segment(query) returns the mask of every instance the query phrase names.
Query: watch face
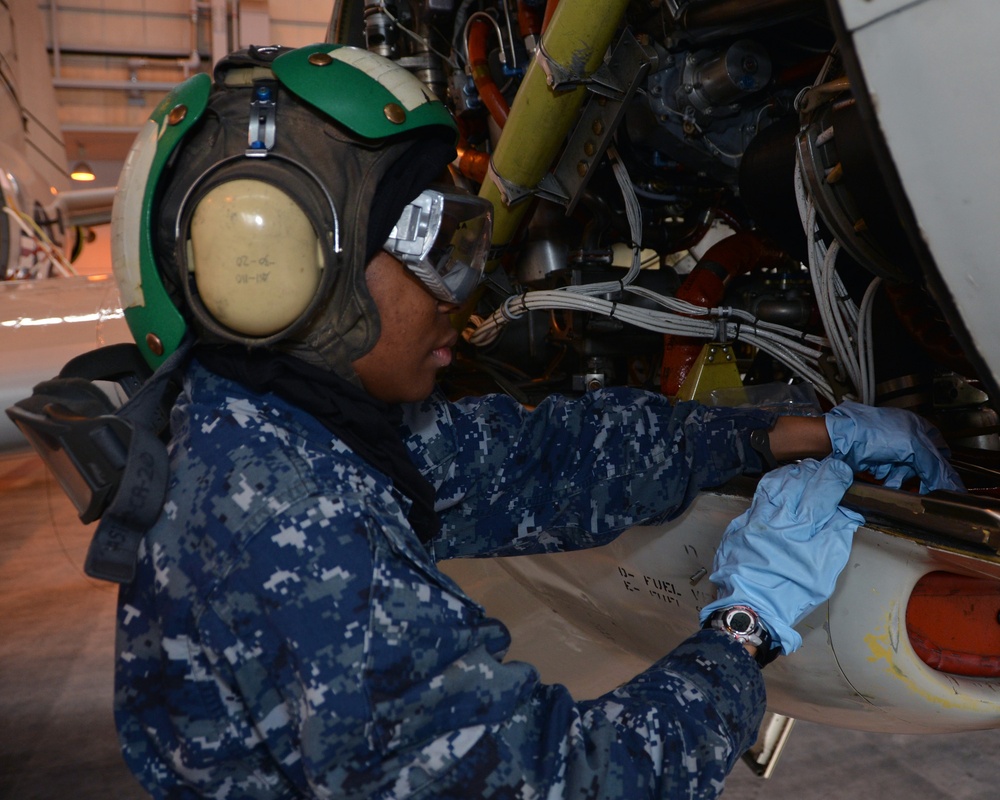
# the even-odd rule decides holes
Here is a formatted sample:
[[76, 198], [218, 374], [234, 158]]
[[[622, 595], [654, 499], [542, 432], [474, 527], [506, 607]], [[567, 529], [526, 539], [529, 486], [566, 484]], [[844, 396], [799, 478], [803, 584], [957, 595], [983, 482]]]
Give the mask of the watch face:
[[713, 612], [704, 625], [722, 631], [740, 643], [753, 645], [756, 649], [754, 657], [758, 664], [762, 667], [774, 660], [780, 650], [774, 647], [772, 638], [766, 627], [761, 623], [757, 614], [752, 608], [742, 605], [736, 605]]
[[747, 635], [753, 632], [757, 627], [757, 620], [751, 613], [744, 609], [740, 608], [733, 608], [728, 611], [725, 618], [725, 623], [733, 632], [743, 635]]
[[735, 606], [726, 609], [722, 614], [722, 626], [735, 636], [751, 636], [760, 630], [760, 621], [757, 617], [757, 613], [753, 609], [746, 606]]

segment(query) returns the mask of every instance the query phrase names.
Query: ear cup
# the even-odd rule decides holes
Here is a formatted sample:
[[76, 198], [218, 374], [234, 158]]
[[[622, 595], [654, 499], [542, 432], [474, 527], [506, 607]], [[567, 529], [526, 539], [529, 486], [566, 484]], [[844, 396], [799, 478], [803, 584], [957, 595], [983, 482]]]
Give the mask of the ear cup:
[[187, 247], [187, 263], [203, 306], [218, 323], [234, 332], [252, 337], [266, 337], [283, 330], [298, 320], [316, 297], [323, 273], [323, 249], [310, 218], [290, 195], [270, 183], [255, 179], [237, 178], [218, 184], [199, 198], [191, 217]]

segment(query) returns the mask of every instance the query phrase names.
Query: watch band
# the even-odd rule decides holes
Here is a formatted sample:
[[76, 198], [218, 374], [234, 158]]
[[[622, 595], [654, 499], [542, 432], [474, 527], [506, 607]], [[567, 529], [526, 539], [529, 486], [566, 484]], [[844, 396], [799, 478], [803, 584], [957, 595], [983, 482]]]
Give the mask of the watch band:
[[778, 467], [778, 463], [773, 454], [771, 449], [769, 436], [770, 430], [766, 428], [759, 428], [751, 431], [749, 435], [749, 442], [752, 449], [759, 454], [765, 466], [764, 472], [770, 471]]
[[779, 650], [774, 645], [773, 639], [755, 611], [747, 605], [733, 605], [716, 611], [707, 618], [703, 628], [721, 631], [740, 643], [753, 645], [756, 649], [754, 657], [758, 664], [763, 667], [770, 663], [777, 657]]

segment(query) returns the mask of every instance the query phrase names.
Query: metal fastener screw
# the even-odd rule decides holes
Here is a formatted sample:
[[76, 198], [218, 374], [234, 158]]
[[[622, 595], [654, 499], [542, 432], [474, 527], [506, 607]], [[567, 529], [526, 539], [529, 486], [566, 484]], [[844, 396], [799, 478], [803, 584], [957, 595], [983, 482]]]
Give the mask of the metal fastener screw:
[[307, 59], [309, 63], [315, 66], [326, 66], [333, 63], [333, 58], [329, 53], [321, 52], [317, 52], [311, 54]]
[[406, 112], [401, 106], [396, 103], [389, 103], [384, 107], [383, 111], [387, 119], [394, 124], [401, 124], [405, 122], [406, 118]]
[[168, 115], [167, 120], [168, 124], [172, 126], [176, 125], [183, 121], [187, 115], [188, 109], [186, 105], [180, 104], [171, 109]]

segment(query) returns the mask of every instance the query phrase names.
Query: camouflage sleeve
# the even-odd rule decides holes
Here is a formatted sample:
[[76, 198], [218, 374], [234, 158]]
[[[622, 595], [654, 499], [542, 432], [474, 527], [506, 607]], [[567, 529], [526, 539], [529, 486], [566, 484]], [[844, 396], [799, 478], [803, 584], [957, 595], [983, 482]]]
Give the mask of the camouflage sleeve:
[[489, 726], [476, 744], [434, 786], [433, 798], [504, 796], [501, 788], [521, 790], [517, 797], [558, 797], [567, 799], [626, 798], [713, 800], [722, 792], [726, 776], [755, 739], [765, 707], [764, 685], [759, 667], [741, 646], [717, 632], [702, 631], [684, 642], [662, 660], [620, 688], [591, 701], [575, 703], [564, 686], [541, 684], [502, 726]]
[[630, 734], [641, 738], [643, 753], [632, 761], [638, 769], [646, 758], [654, 768], [662, 754], [667, 754], [658, 773], [662, 782], [659, 797], [714, 798], [722, 791], [724, 780], [739, 758], [755, 741], [766, 705], [765, 691], [761, 670], [743, 646], [716, 631], [702, 631], [682, 643], [665, 659], [613, 693], [610, 702], [635, 703], [655, 709], [630, 716], [638, 725]]
[[[510, 633], [443, 573], [409, 526], [400, 496], [387, 477], [372, 469], [310, 417], [261, 397], [246, 398], [223, 383], [199, 388], [206, 400], [177, 409], [171, 453], [175, 479], [162, 514], [141, 545], [136, 581], [121, 590], [118, 615], [115, 712], [125, 760], [154, 798], [211, 797], [245, 800], [276, 797], [403, 798], [426, 800], [477, 798], [713, 798], [736, 757], [751, 739], [763, 702], [759, 670], [743, 649], [714, 632], [702, 632], [635, 679], [596, 700], [576, 703], [564, 686], [541, 684], [537, 670], [525, 662], [507, 661]], [[480, 506], [522, 469], [537, 510], [546, 490], [530, 487], [531, 460], [562, 459], [590, 477], [573, 477], [583, 493], [601, 485], [599, 476], [647, 468], [645, 447], [687, 419], [621, 411], [621, 403], [548, 408], [554, 426], [565, 415], [570, 433], [547, 445], [551, 455], [530, 454], [538, 438], [514, 406], [487, 403], [445, 411], [434, 446], [449, 442], [445, 458], [428, 470], [448, 492], [464, 491]], [[661, 428], [633, 452], [600, 429], [604, 419]], [[519, 446], [501, 447], [505, 459], [478, 464], [473, 433], [526, 436]], [[450, 475], [451, 466], [479, 472], [468, 486]], [[584, 436], [583, 454], [561, 452], [576, 435]], [[736, 469], [739, 458], [718, 456]], [[456, 441], [469, 443], [457, 459]]]
[[552, 396], [531, 411], [507, 397], [493, 395], [450, 404], [437, 395], [406, 410], [407, 442], [415, 462], [436, 487], [443, 528], [434, 550], [439, 558], [475, 555], [509, 555], [577, 549], [606, 543], [634, 524], [659, 522], [679, 514], [702, 487], [719, 485], [742, 472], [761, 470], [760, 458], [749, 445], [749, 431], [773, 424], [774, 416], [769, 412], [746, 409], [708, 408], [691, 402], [672, 405], [660, 395], [619, 388], [592, 392], [577, 400]]
[[[452, 799], [476, 797], [642, 798], [709, 800], [716, 798], [737, 758], [753, 741], [765, 702], [759, 668], [742, 647], [715, 631], [701, 631], [633, 680], [593, 701], [575, 702], [564, 686], [543, 684], [529, 664], [499, 661], [509, 640], [502, 626], [489, 619], [431, 564], [428, 555], [388, 526], [353, 516], [349, 525], [336, 510], [311, 504], [282, 522], [278, 536], [255, 540], [261, 557], [244, 560], [227, 582], [225, 597], [216, 596], [211, 619], [202, 619], [203, 636], [217, 655], [216, 668], [231, 676], [253, 719], [252, 726], [233, 734], [243, 744], [263, 736], [271, 759], [310, 797]], [[325, 521], [332, 522], [338, 535], [309, 530]], [[240, 723], [239, 709], [228, 709], [228, 727]]]

